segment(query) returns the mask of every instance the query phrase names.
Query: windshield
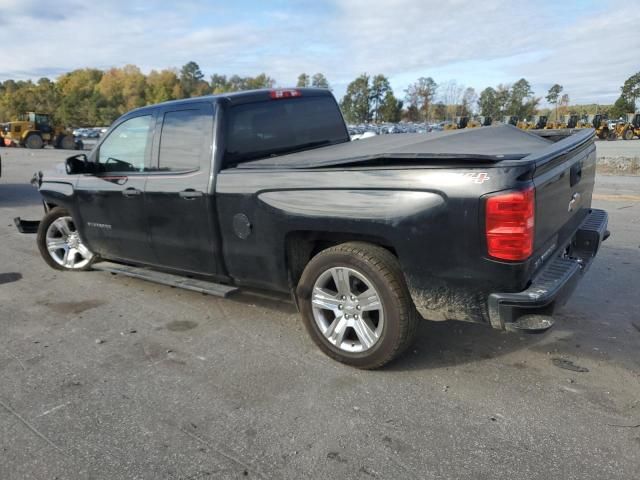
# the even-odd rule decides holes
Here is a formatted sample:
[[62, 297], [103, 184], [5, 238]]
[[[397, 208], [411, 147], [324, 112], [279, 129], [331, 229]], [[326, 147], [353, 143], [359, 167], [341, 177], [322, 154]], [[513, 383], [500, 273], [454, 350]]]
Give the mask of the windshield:
[[320, 97], [304, 97], [274, 100], [231, 106], [227, 111], [226, 134], [225, 166], [229, 167], [242, 162], [271, 156], [284, 154], [311, 148], [350, 141], [342, 116], [335, 101], [330, 95]]

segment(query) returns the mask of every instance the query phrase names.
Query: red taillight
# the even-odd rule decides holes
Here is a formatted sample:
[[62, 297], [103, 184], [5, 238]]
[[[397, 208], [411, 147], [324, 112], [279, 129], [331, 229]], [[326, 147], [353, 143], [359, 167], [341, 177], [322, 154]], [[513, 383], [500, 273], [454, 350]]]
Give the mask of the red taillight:
[[519, 261], [527, 259], [533, 253], [535, 209], [535, 191], [533, 187], [523, 191], [506, 193], [488, 197], [486, 201], [486, 235], [488, 254], [495, 258], [506, 260]]
[[298, 97], [302, 96], [302, 92], [298, 90], [294, 89], [277, 89], [270, 91], [270, 95], [271, 99], [278, 99]]

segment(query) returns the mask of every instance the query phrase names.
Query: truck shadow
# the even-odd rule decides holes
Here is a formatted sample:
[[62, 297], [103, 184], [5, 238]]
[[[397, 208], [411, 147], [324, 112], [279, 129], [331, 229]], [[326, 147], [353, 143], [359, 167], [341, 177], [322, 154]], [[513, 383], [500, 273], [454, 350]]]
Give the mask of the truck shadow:
[[29, 184], [28, 183], [20, 184], [11, 183], [7, 184], [0, 183], [0, 207], [17, 207], [34, 206], [40, 204], [42, 200], [36, 188]]
[[487, 325], [455, 321], [437, 322], [432, 322], [424, 320], [419, 326], [415, 341], [405, 354], [396, 361], [390, 364], [385, 370], [394, 371], [439, 368], [492, 359], [499, 357], [514, 351], [533, 347], [544, 338], [546, 334], [522, 334], [512, 333], [496, 330]]

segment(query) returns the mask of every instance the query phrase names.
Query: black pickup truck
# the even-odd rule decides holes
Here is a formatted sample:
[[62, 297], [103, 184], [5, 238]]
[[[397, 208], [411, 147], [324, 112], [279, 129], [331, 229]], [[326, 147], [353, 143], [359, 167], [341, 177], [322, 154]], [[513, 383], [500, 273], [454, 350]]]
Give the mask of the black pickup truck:
[[541, 331], [553, 325], [553, 309], [566, 300], [608, 235], [606, 212], [590, 208], [595, 174], [594, 130], [587, 129], [568, 135], [524, 132], [508, 125], [424, 134], [401, 134], [351, 141], [336, 101], [329, 91], [320, 89], [277, 89], [219, 95], [171, 102], [137, 109], [122, 116], [89, 154], [70, 157], [60, 172], [35, 176], [47, 213], [37, 228], [39, 249], [50, 267], [74, 271], [110, 265], [111, 270], [153, 279], [211, 293], [202, 284], [216, 285], [224, 296], [241, 286], [291, 293], [314, 342], [332, 358], [360, 368], [378, 368], [399, 355], [412, 341], [419, 317], [431, 320], [461, 320], [484, 323], [498, 329]]

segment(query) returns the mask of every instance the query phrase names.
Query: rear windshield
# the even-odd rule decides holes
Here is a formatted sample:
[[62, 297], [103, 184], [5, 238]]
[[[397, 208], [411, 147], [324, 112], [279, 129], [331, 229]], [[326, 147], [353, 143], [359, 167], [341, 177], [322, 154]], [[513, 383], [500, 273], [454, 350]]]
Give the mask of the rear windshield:
[[349, 141], [348, 133], [338, 107], [332, 96], [302, 97], [266, 101], [232, 106], [227, 113], [226, 130], [225, 167], [231, 167], [242, 162]]

